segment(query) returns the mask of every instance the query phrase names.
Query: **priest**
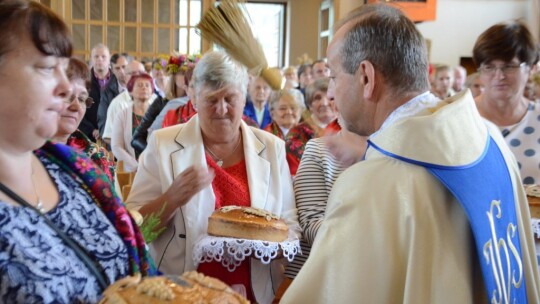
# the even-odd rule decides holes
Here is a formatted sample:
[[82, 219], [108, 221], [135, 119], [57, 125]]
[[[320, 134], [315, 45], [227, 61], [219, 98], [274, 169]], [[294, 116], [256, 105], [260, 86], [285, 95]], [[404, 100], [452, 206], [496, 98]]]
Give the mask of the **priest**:
[[309, 258], [283, 297], [282, 303], [540, 303], [538, 271], [526, 197], [521, 184], [517, 165], [498, 129], [479, 115], [469, 90], [442, 101], [429, 93], [427, 49], [420, 33], [405, 15], [389, 5], [363, 5], [340, 22], [327, 52], [332, 79], [328, 93], [335, 100], [347, 129], [363, 136], [369, 136], [369, 145], [363, 160], [342, 173], [334, 185], [328, 201], [325, 219], [314, 242]]

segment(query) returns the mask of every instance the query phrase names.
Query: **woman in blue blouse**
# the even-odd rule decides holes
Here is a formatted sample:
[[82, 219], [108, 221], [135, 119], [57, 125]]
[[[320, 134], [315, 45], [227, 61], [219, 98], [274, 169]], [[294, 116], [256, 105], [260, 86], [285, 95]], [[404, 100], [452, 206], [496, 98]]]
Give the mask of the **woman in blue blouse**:
[[68, 147], [47, 142], [57, 131], [59, 114], [72, 98], [72, 89], [65, 72], [72, 49], [68, 28], [53, 12], [36, 2], [17, 0], [0, 1], [0, 112], [0, 303], [93, 303], [98, 301], [103, 290], [107, 285], [127, 275], [138, 273], [154, 274], [155, 270], [145, 251], [142, 237], [114, 192], [109, 180], [89, 159]]

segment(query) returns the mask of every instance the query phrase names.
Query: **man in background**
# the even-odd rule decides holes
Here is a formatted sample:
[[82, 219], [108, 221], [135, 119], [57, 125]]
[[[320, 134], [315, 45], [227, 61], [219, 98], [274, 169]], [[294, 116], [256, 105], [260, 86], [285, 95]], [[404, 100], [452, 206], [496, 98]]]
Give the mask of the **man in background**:
[[312, 74], [313, 80], [316, 80], [322, 78], [328, 78], [330, 75], [330, 69], [328, 68], [328, 64], [322, 59], [320, 59], [315, 61], [312, 65]]
[[465, 83], [467, 76], [467, 72], [465, 68], [461, 66], [455, 66], [453, 70], [454, 76], [454, 82], [452, 87], [455, 93], [456, 92], [457, 93], [461, 91], [465, 88]]
[[91, 85], [89, 93], [90, 97], [93, 99], [94, 103], [86, 112], [80, 125], [79, 129], [93, 141], [96, 141], [101, 138], [98, 125], [97, 115], [101, 98], [101, 93], [107, 86], [110, 81], [117, 82], [116, 78], [109, 67], [110, 57], [110, 53], [108, 47], [105, 45], [100, 43], [93, 47], [91, 51], [91, 59], [90, 63], [91, 67]]
[[115, 97], [126, 89], [127, 84], [126, 67], [130, 59], [128, 54], [124, 53], [120, 54], [116, 53], [111, 56], [110, 62], [112, 69], [112, 71], [117, 81], [109, 81], [108, 85], [101, 93], [101, 97], [98, 109], [98, 125], [101, 137], [103, 137], [104, 128], [107, 116], [107, 111], [110, 104]]

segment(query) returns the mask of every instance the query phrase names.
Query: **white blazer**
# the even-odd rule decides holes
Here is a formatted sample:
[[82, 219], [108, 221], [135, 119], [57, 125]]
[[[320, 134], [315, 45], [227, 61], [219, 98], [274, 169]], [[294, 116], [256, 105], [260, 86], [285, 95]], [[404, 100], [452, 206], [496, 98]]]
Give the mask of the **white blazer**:
[[[127, 203], [128, 208], [138, 209], [143, 205], [165, 193], [175, 177], [192, 165], [207, 166], [198, 115], [196, 115], [187, 123], [155, 131], [150, 137], [148, 145], [139, 160], [139, 167]], [[241, 127], [251, 203], [253, 207], [269, 210], [285, 219], [293, 231], [299, 233], [299, 228], [291, 178], [286, 158], [284, 142], [268, 132], [247, 126], [243, 121]], [[186, 271], [197, 270], [198, 262], [194, 261], [192, 255], [194, 244], [199, 237], [207, 232], [208, 218], [215, 209], [215, 196], [211, 185], [198, 192], [185, 206], [176, 210], [174, 217], [160, 237], [150, 244], [150, 251], [160, 271], [166, 274], [181, 274]], [[282, 261], [274, 261], [269, 265], [265, 265], [255, 259], [251, 259], [251, 279], [254, 293], [258, 303], [271, 303], [275, 292], [283, 277], [283, 268]]]
[[133, 136], [132, 129], [133, 125], [132, 121], [133, 107], [133, 103], [129, 106], [121, 109], [117, 116], [113, 121], [112, 135], [111, 140], [111, 148], [114, 155], [118, 160], [123, 160], [125, 171], [130, 172], [136, 171], [138, 165], [134, 150], [131, 145], [131, 141]]

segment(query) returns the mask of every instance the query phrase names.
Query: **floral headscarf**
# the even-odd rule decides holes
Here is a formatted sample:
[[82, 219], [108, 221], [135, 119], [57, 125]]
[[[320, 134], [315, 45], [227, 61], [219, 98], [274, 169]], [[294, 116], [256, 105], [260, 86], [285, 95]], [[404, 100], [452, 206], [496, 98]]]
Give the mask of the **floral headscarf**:
[[200, 60], [201, 56], [200, 54], [194, 55], [187, 55], [181, 54], [176, 56], [174, 55], [170, 56], [166, 65], [166, 72], [170, 75], [175, 74], [181, 71], [185, 72], [189, 67], [194, 67], [196, 63]]

